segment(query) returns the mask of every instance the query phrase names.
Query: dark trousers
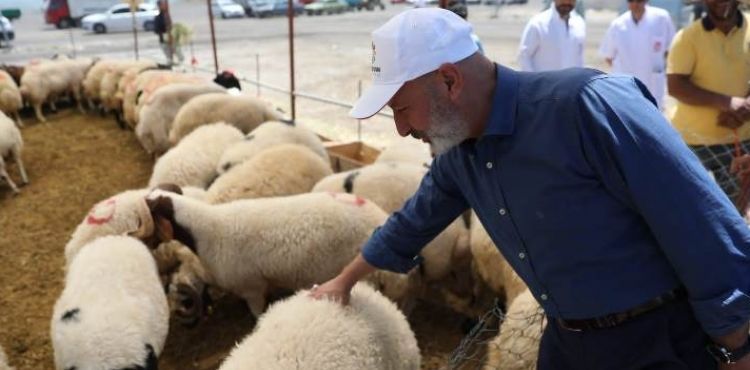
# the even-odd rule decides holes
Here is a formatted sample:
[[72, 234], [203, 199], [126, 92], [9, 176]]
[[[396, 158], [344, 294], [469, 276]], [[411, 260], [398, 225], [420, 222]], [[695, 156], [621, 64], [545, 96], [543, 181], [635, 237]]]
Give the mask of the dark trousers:
[[577, 332], [562, 328], [555, 319], [550, 319], [541, 340], [538, 364], [538, 370], [704, 370], [717, 370], [717, 363], [705, 349], [709, 339], [697, 322], [687, 301], [683, 299], [665, 305], [655, 310], [632, 319], [614, 328], [600, 329]]

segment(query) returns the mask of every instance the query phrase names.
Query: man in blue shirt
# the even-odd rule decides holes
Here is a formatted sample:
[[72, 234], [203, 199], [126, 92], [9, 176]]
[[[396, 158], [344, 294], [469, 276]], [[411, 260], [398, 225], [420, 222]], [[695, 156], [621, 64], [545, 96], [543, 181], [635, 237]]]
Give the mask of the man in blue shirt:
[[632, 77], [606, 75], [588, 68], [538, 73], [519, 72], [497, 65], [478, 53], [470, 35], [472, 27], [450, 12], [439, 9], [418, 9], [402, 12], [373, 33], [373, 84], [350, 113], [357, 118], [371, 117], [387, 104], [393, 109], [397, 131], [429, 142], [436, 156], [417, 193], [371, 237], [358, 257], [335, 278], [312, 290], [312, 296], [348, 301], [351, 286], [377, 268], [405, 273], [420, 263], [420, 249], [469, 207], [473, 209], [506, 259], [526, 283], [550, 319], [540, 344], [539, 369], [750, 369], [748, 322], [750, 315], [750, 230], [686, 145], [661, 114], [645, 86]]

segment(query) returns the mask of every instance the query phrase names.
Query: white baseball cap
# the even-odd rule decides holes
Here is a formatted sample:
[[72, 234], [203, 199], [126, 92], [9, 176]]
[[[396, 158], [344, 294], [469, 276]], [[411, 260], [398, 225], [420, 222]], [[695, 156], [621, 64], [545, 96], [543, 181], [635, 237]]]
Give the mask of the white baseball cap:
[[444, 63], [456, 63], [476, 53], [479, 49], [471, 37], [472, 29], [470, 24], [451, 11], [438, 8], [418, 8], [405, 11], [392, 18], [384, 25], [372, 32], [372, 65], [373, 85], [368, 88], [349, 113], [352, 117], [360, 119], [368, 118], [380, 111], [406, 82], [436, 70]]

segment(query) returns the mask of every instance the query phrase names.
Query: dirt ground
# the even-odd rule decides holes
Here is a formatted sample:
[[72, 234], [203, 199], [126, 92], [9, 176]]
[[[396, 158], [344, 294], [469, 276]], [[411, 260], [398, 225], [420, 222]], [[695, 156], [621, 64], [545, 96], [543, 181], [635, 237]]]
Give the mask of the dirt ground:
[[[22, 130], [25, 142], [24, 161], [31, 183], [23, 188], [20, 195], [13, 197], [8, 187], [0, 184], [0, 343], [8, 354], [10, 364], [20, 370], [53, 369], [52, 349], [49, 337], [49, 323], [53, 305], [63, 287], [64, 246], [73, 230], [92, 206], [99, 201], [124, 190], [142, 187], [147, 183], [153, 162], [141, 149], [133, 133], [119, 129], [112, 119], [93, 115], [81, 115], [70, 109], [49, 115], [47, 124], [36, 123], [32, 118], [26, 118], [27, 127]], [[235, 298], [226, 297], [216, 302], [212, 315], [190, 330], [172, 321], [166, 347], [160, 359], [160, 369], [215, 369], [235, 344], [252, 329], [254, 322], [243, 302]], [[444, 308], [421, 302], [412, 316], [412, 325], [423, 353], [423, 369], [439, 369], [445, 366], [452, 350], [458, 345], [463, 335], [462, 325], [464, 318]], [[18, 170], [14, 164], [9, 164], [10, 177], [20, 180]]]

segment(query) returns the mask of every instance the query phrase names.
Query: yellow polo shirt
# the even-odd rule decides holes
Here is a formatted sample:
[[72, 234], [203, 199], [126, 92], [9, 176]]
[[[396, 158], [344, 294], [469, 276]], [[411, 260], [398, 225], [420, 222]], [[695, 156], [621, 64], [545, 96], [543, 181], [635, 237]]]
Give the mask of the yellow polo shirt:
[[[692, 83], [704, 89], [726, 95], [744, 97], [748, 95], [750, 78], [750, 30], [747, 17], [742, 15], [738, 24], [727, 35], [715, 28], [708, 18], [695, 22], [678, 32], [673, 41], [668, 57], [667, 74], [676, 74], [689, 75]], [[676, 108], [670, 116], [672, 124], [681, 133], [684, 140], [691, 145], [705, 145], [726, 144], [734, 142], [734, 131], [717, 125], [719, 110], [709, 107], [686, 104], [678, 101]], [[750, 139], [750, 124], [745, 123], [738, 131], [742, 140]]]

